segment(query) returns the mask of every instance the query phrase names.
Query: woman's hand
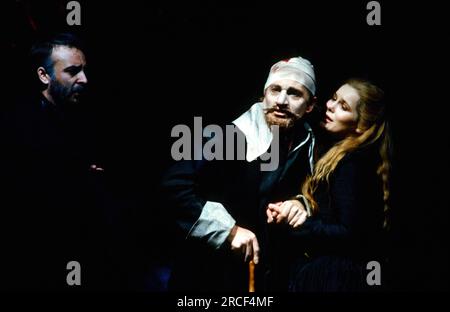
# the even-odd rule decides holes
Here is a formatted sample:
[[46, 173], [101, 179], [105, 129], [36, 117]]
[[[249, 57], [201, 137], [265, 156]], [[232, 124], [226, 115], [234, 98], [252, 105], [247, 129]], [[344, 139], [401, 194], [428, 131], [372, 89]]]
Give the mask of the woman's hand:
[[270, 203], [267, 208], [266, 213], [268, 218], [267, 221], [269, 223], [285, 223], [295, 228], [299, 227], [300, 225], [304, 223], [307, 217], [307, 212], [305, 208], [301, 202], [297, 200], [289, 200], [284, 202]]

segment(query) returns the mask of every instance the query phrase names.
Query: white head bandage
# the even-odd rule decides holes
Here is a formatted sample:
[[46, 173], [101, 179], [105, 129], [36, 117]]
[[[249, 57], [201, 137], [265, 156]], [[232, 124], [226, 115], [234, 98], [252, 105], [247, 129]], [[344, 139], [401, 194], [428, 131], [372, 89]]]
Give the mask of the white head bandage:
[[283, 60], [278, 62], [272, 66], [267, 80], [264, 87], [264, 91], [273, 83], [280, 80], [287, 79], [295, 81], [301, 84], [309, 90], [314, 97], [316, 89], [315, 82], [315, 75], [313, 66], [308, 60], [301, 57], [295, 57], [287, 60]]

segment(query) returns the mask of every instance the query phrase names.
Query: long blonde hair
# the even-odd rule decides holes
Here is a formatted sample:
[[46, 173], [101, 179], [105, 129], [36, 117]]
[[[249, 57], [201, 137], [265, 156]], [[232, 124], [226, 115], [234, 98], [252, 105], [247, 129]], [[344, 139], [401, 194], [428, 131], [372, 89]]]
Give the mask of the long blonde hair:
[[302, 193], [308, 199], [311, 204], [312, 212], [317, 213], [319, 208], [314, 196], [314, 194], [321, 183], [329, 184], [330, 177], [343, 157], [349, 153], [379, 141], [380, 143], [379, 152], [381, 160], [377, 170], [377, 174], [381, 179], [383, 187], [384, 213], [384, 228], [388, 227], [388, 217], [389, 207], [388, 203], [389, 195], [390, 155], [390, 143], [389, 127], [385, 117], [384, 92], [379, 88], [370, 82], [366, 80], [354, 78], [344, 82], [352, 87], [358, 92], [360, 99], [357, 105], [358, 119], [357, 124], [357, 128], [361, 130], [361, 134], [355, 133], [348, 136], [337, 143], [324, 154], [318, 161], [316, 165], [312, 176], [308, 176], [302, 187]]

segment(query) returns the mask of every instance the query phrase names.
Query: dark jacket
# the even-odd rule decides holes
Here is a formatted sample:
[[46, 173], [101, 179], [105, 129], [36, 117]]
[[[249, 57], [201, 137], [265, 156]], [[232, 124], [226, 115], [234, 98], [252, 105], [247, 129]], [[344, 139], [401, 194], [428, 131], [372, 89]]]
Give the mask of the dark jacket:
[[383, 233], [384, 207], [382, 181], [376, 172], [381, 161], [378, 151], [378, 143], [348, 154], [341, 161], [330, 178], [329, 186], [325, 184], [320, 185], [316, 194], [316, 198], [319, 208], [319, 214], [308, 219], [297, 229], [290, 229], [290, 237], [297, 247], [297, 259], [292, 273], [290, 287], [290, 291], [346, 291], [369, 290], [366, 280], [369, 271], [365, 268], [368, 262], [374, 260], [379, 262], [383, 267]]
[[[248, 160], [198, 161], [180, 161], [169, 169], [163, 181], [163, 189], [168, 207], [173, 213], [172, 217], [176, 222], [180, 239], [170, 283], [171, 290], [198, 291], [248, 291], [248, 264], [243, 263], [243, 257], [239, 257], [231, 252], [229, 243], [225, 239], [228, 234], [224, 225], [224, 231], [216, 231], [212, 225], [200, 235], [195, 235], [195, 227], [203, 216], [207, 202], [220, 203], [232, 217], [237, 225], [248, 229], [256, 234], [262, 251], [259, 264], [256, 271], [256, 287], [261, 290], [276, 285], [271, 280], [270, 248], [267, 230], [265, 208], [269, 202], [275, 202], [297, 194], [305, 177], [311, 170], [310, 165], [313, 136], [302, 123], [297, 126], [294, 146], [301, 146], [288, 153], [286, 148], [280, 143], [280, 159], [278, 168], [274, 171], [261, 171], [261, 159]], [[217, 220], [226, 223], [227, 216], [218, 214]], [[220, 236], [222, 243], [218, 246], [210, 243], [217, 241]], [[212, 208], [214, 214], [221, 209]], [[245, 145], [248, 149], [248, 140]]]
[[[95, 163], [94, 157], [89, 156], [89, 148], [84, 145], [86, 136], [82, 136], [83, 123], [78, 124], [78, 128], [73, 128], [69, 120], [59, 109], [40, 96], [22, 99], [4, 113], [1, 126], [3, 150], [1, 161], [2, 206], [0, 220], [0, 239], [2, 247], [1, 266], [2, 288], [7, 289], [61, 290], [88, 289], [104, 289], [112, 285], [110, 278], [114, 276], [109, 260], [108, 249], [110, 231], [108, 215], [105, 210], [110, 208], [105, 202], [105, 196], [102, 172], [91, 170], [90, 166]], [[66, 277], [69, 272], [66, 267], [67, 263], [74, 260], [81, 264], [81, 287], [68, 288]]]

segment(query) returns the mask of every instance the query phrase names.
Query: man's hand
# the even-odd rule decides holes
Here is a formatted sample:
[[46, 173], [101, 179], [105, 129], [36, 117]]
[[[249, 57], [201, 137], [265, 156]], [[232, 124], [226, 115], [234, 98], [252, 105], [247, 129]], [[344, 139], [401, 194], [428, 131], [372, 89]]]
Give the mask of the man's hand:
[[258, 242], [256, 237], [254, 233], [244, 228], [238, 226], [234, 226], [229, 236], [228, 235], [228, 240], [231, 244], [231, 250], [235, 251], [245, 255], [244, 260], [246, 262], [252, 260], [256, 264], [258, 264], [259, 258], [259, 251], [260, 251]]
[[283, 222], [295, 228], [299, 226], [304, 223], [307, 217], [307, 212], [305, 208], [300, 201], [296, 200], [289, 200], [283, 202], [273, 203], [269, 204], [266, 210], [267, 218], [268, 216], [267, 222], [271, 223], [275, 221], [278, 224]]

